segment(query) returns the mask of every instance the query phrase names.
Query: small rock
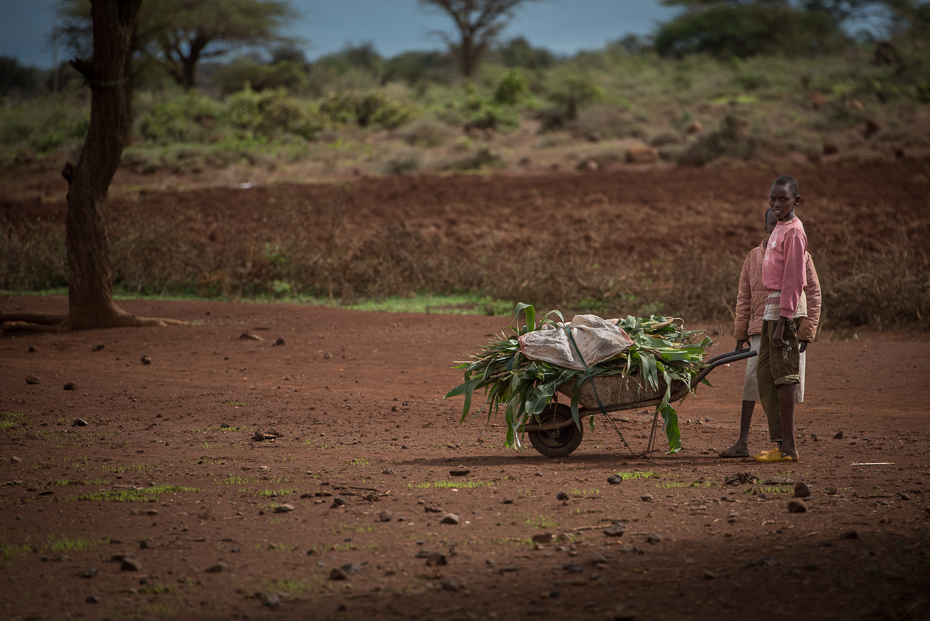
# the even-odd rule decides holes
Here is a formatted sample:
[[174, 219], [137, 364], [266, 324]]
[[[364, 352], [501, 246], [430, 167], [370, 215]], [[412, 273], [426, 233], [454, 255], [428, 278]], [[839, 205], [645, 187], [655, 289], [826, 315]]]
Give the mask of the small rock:
[[81, 577], [88, 579], [92, 578], [98, 574], [98, 570], [95, 566], [94, 568], [89, 568], [85, 570], [81, 573]]
[[857, 530], [849, 529], [842, 532], [839, 539], [858, 539], [859, 536]]
[[242, 340], [250, 340], [263, 341], [264, 339], [252, 333], [248, 332], [244, 332], [238, 337]]
[[347, 578], [347, 574], [342, 568], [338, 567], [334, 567], [331, 571], [329, 576], [330, 580], [334, 580], [335, 581], [340, 580], [344, 580]]
[[265, 606], [273, 609], [278, 607], [280, 604], [280, 597], [276, 594], [272, 593], [264, 594], [263, 601], [263, 606]]
[[509, 505], [514, 503], [513, 499], [507, 498], [506, 498], [502, 500], [502, 504]]
[[281, 346], [285, 345], [285, 339], [280, 337], [276, 338], [272, 345], [273, 346]]
[[222, 573], [228, 571], [228, 564], [220, 562], [216, 564], [209, 567], [204, 570], [207, 573]]
[[331, 508], [348, 506], [348, 503], [343, 498], [339, 497], [334, 497], [333, 502], [331, 506]]
[[565, 501], [569, 500], [569, 495], [564, 492], [559, 492], [557, 495], [557, 499], [560, 500]]
[[550, 533], [539, 533], [532, 536], [531, 539], [534, 543], [539, 544], [550, 544], [553, 540], [553, 535]]
[[275, 507], [274, 512], [277, 513], [287, 513], [292, 511], [295, 509], [293, 505], [289, 504], [283, 504]]
[[341, 565], [340, 569], [347, 575], [362, 572], [363, 566], [359, 564], [355, 563]]
[[149, 365], [152, 363], [152, 359], [147, 355], [143, 355], [140, 359], [142, 364], [145, 365]]
[[73, 391], [77, 388], [76, 384], [73, 382], [68, 382], [63, 385], [63, 390], [69, 391]]
[[625, 525], [619, 522], [615, 522], [603, 531], [606, 536], [613, 537], [617, 537], [623, 535], [626, 529]]
[[703, 570], [703, 578], [706, 580], [712, 580], [718, 578], [718, 574], [709, 570], [704, 569], [706, 570]]
[[[323, 359], [328, 359], [332, 358], [332, 355], [329, 353], [325, 353], [323, 357], [325, 358]], [[396, 411], [396, 406], [392, 406], [392, 411]]]
[[645, 554], [645, 551], [637, 546], [623, 545], [620, 550], [621, 553], [628, 554]]
[[106, 346], [103, 344], [96, 344], [92, 346], [92, 351], [95, 352], [103, 350]]
[[72, 423], [72, 427], [79, 427], [88, 426], [88, 422], [86, 420], [78, 418], [79, 419], [75, 419]]
[[27, 350], [28, 353], [36, 353], [38, 350], [33, 346], [29, 346]]
[[769, 556], [765, 556], [760, 558], [756, 565], [760, 567], [773, 567], [781, 565], [782, 563], [781, 561]]
[[432, 552], [427, 554], [426, 559], [427, 559], [426, 564], [428, 566], [442, 566], [447, 565], [448, 561], [446, 556], [438, 552]]
[[843, 439], [844, 437], [843, 431], [838, 431], [833, 437], [833, 439]]
[[124, 556], [121, 561], [121, 571], [141, 571], [141, 566], [138, 561], [131, 557]]
[[154, 544], [153, 545], [153, 540], [149, 538], [148, 538], [141, 541], [140, 541], [139, 545], [140, 549], [152, 549]]
[[440, 585], [443, 590], [452, 592], [461, 590], [461, 585], [454, 579], [449, 579], [441, 582]]
[[623, 480], [621, 476], [615, 474], [608, 477], [607, 482], [612, 485], [622, 484]]
[[641, 501], [646, 502], [653, 502], [654, 500], [653, 496], [650, 494], [642, 494], [641, 497]]
[[807, 512], [807, 508], [804, 503], [796, 500], [793, 500], [788, 503], [787, 507], [789, 512], [794, 513], [803, 513]]
[[607, 558], [603, 555], [597, 552], [593, 552], [591, 556], [591, 563], [595, 565], [607, 563]]
[[26, 383], [34, 385], [39, 384], [41, 383], [41, 379], [35, 375], [29, 374], [26, 379]]
[[425, 549], [426, 548], [420, 548], [416, 553], [413, 558], [428, 558], [431, 553], [430, 551]]
[[459, 524], [459, 516], [453, 513], [448, 513], [441, 518], [440, 523], [444, 524], [448, 524], [455, 525]]
[[750, 472], [738, 472], [727, 476], [725, 479], [725, 484], [729, 485], [750, 484], [758, 480], [757, 477]]
[[661, 535], [656, 532], [652, 532], [647, 538], [647, 543], [658, 543], [662, 541]]
[[575, 563], [571, 563], [564, 566], [563, 568], [566, 572], [571, 573], [581, 573], [584, 571], [583, 567], [579, 564]]
[[810, 496], [811, 494], [810, 490], [807, 484], [802, 481], [796, 483], [794, 487], [794, 496], [798, 498], [805, 498]]
[[393, 517], [393, 511], [386, 509], [380, 512], [378, 516], [380, 522], [390, 522]]
[[94, 604], [100, 602], [100, 598], [97, 596], [87, 596], [85, 600], [86, 603], [90, 603]]
[[389, 475], [394, 474], [394, 472], [393, 468], [389, 467], [382, 471], [382, 474]]
[[455, 469], [449, 471], [450, 476], [467, 476], [470, 472], [470, 470], [466, 468], [461, 468]]
[[792, 484], [792, 481], [786, 477], [777, 476], [767, 478], [763, 481], [763, 485], [773, 485], [771, 486], [780, 485], [788, 485]]
[[20, 458], [16, 456], [11, 456], [10, 461], [13, 463], [19, 463], [22, 461], [21, 458]]
[[815, 442], [819, 441], [819, 438], [816, 433], [811, 433], [810, 436], [811, 440]]

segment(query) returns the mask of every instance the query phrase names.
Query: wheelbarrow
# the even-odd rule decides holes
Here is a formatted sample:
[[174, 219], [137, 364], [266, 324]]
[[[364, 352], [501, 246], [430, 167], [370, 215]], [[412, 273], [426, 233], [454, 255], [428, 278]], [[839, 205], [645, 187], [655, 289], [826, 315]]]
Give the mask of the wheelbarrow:
[[[640, 386], [636, 376], [595, 376], [583, 384], [579, 392], [579, 418], [600, 412], [607, 413], [661, 405], [667, 385], [660, 379], [657, 389]], [[527, 434], [533, 447], [542, 454], [549, 457], [563, 457], [572, 453], [583, 440], [583, 425], [576, 424], [569, 406], [553, 402], [548, 405], [539, 416], [538, 423], [525, 424], [523, 429]], [[744, 349], [721, 354], [708, 360], [704, 369], [688, 383], [680, 380], [673, 381], [669, 403], [683, 400], [714, 369], [722, 365], [756, 356], [758, 352]], [[652, 430], [645, 454], [650, 454], [655, 440], [656, 426], [659, 413], [658, 408], [653, 419]], [[571, 398], [575, 385], [575, 379], [558, 387], [556, 391]], [[603, 406], [602, 410], [598, 403], [598, 396]]]

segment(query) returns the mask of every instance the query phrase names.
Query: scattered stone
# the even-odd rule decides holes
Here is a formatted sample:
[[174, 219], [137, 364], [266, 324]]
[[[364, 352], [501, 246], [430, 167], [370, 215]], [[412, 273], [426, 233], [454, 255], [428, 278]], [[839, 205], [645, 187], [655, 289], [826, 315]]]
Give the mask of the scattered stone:
[[470, 470], [466, 468], [461, 468], [455, 469], [449, 471], [450, 476], [467, 476], [470, 472]]
[[449, 564], [446, 555], [438, 552], [432, 552], [427, 554], [426, 559], [427, 559], [426, 564], [428, 566], [443, 566]]
[[658, 159], [658, 150], [654, 148], [644, 145], [634, 145], [629, 147], [626, 154], [626, 161], [629, 163], [655, 163]]
[[793, 500], [788, 503], [787, 507], [789, 512], [794, 513], [803, 513], [807, 512], [807, 508], [804, 503], [796, 500]]
[[773, 567], [781, 565], [782, 563], [781, 561], [770, 556], [764, 556], [757, 561], [756, 566], [763, 567]]
[[448, 524], [455, 525], [459, 524], [459, 516], [453, 513], [448, 513], [441, 518], [440, 523], [444, 524]]
[[662, 542], [662, 536], [656, 532], [652, 532], [646, 539], [647, 543], [651, 543], [653, 544]]
[[393, 517], [393, 511], [386, 509], [380, 512], [378, 516], [380, 522], [390, 522]]
[[416, 558], [428, 558], [431, 553], [430, 551], [425, 549], [426, 548], [420, 548], [414, 556]]
[[292, 511], [296, 508], [292, 505], [288, 503], [276, 506], [274, 510], [275, 513], [287, 513]]
[[277, 337], [279, 338], [276, 338], [272, 345], [273, 346], [281, 346], [285, 345], [285, 339], [281, 337]]
[[838, 493], [838, 489], [835, 487], [832, 486], [825, 488], [824, 492], [828, 495], [834, 495]]
[[425, 505], [424, 508], [424, 512], [431, 513], [443, 513], [443, 511], [440, 507], [436, 507], [429, 505]]
[[564, 565], [563, 569], [568, 573], [581, 573], [585, 570], [583, 568], [580, 564], [574, 563]]
[[810, 436], [811, 440], [815, 442], [819, 441], [819, 438], [816, 433], [811, 433]]
[[94, 604], [100, 602], [100, 598], [97, 596], [89, 596], [85, 599], [86, 603], [90, 603]]
[[553, 539], [553, 535], [550, 533], [539, 533], [532, 536], [531, 539], [534, 543], [539, 544], [548, 544], [552, 543]]
[[389, 467], [382, 471], [382, 474], [389, 475], [394, 474], [394, 472], [393, 468]]
[[502, 504], [509, 505], [514, 503], [514, 500], [510, 498], [506, 498], [502, 500]]
[[101, 351], [105, 348], [105, 344], [96, 344], [91, 347], [93, 352]]
[[35, 375], [29, 374], [26, 379], [26, 383], [34, 385], [39, 384], [41, 383], [41, 379]]
[[22, 461], [21, 458], [20, 458], [16, 456], [11, 456], [10, 461], [13, 463], [19, 463]]
[[823, 153], [826, 155], [832, 155], [838, 153], [839, 148], [835, 141], [828, 139], [823, 141]]
[[606, 536], [613, 537], [617, 537], [623, 535], [626, 529], [625, 525], [619, 522], [615, 522], [603, 531]]
[[838, 431], [833, 437], [833, 439], [843, 439], [844, 437], [843, 431]]
[[149, 365], [152, 363], [152, 359], [147, 355], [143, 355], [140, 359], [142, 364], [145, 365]]
[[718, 578], [718, 574], [709, 570], [704, 569], [706, 570], [703, 570], [703, 578], [706, 580], [713, 580]]
[[75, 419], [72, 423], [72, 427], [79, 427], [88, 426], [88, 422], [86, 420], [78, 418], [79, 419]]
[[347, 573], [342, 568], [338, 567], [334, 567], [331, 571], [329, 576], [330, 580], [338, 581], [339, 580], [343, 580], [347, 579]]
[[612, 485], [615, 485], [620, 484], [623, 482], [623, 478], [620, 476], [615, 474], [608, 477], [607, 482]]
[[263, 598], [263, 605], [272, 609], [277, 608], [280, 604], [280, 598], [277, 594], [271, 593], [266, 593]]
[[141, 571], [141, 566], [138, 561], [130, 556], [124, 556], [121, 561], [121, 571]]
[[339, 497], [334, 497], [333, 500], [333, 504], [332, 502], [331, 508], [348, 506], [348, 504], [343, 498]]
[[228, 564], [221, 562], [219, 562], [203, 570], [207, 573], [222, 573], [228, 571]]
[[853, 540], [851, 539], [858, 539], [859, 536], [857, 530], [849, 529], [842, 532], [839, 539]]
[[349, 564], [345, 564], [340, 567], [347, 575], [362, 572], [363, 566], [359, 564], [355, 563], [351, 563]]
[[569, 500], [569, 495], [564, 492], [559, 492], [557, 495], [557, 499], [560, 500], [565, 501]]
[[592, 564], [596, 565], [603, 564], [607, 563], [607, 558], [603, 555], [597, 552], [593, 552], [591, 556], [591, 560]]
[[264, 339], [259, 336], [249, 332], [244, 332], [239, 336], [240, 340], [250, 340], [263, 341]]
[[751, 484], [759, 479], [750, 472], [738, 472], [727, 476], [725, 479], [725, 485]]
[[147, 539], [143, 539], [139, 544], [140, 549], [152, 549], [154, 545], [152, 539], [148, 538]]
[[767, 478], [763, 481], [763, 485], [789, 485], [793, 483], [790, 479], [786, 477], [777, 476]]
[[95, 567], [91, 568], [88, 568], [81, 573], [81, 577], [88, 579], [92, 578], [97, 575], [98, 571], [99, 570]]
[[910, 496], [907, 493], [903, 492], [898, 492], [898, 495], [901, 500], [906, 501], [910, 500]]
[[29, 346], [27, 350], [28, 353], [36, 353], [38, 350], [33, 346]]
[[[324, 359], [331, 359], [332, 357], [332, 355], [328, 352], [323, 355]], [[393, 409], [392, 407], [392, 411], [397, 411]], [[396, 408], [396, 406], [393, 407]]]
[[641, 497], [641, 501], [646, 502], [653, 502], [654, 500], [653, 496], [650, 494], [642, 494]]
[[794, 489], [794, 496], [798, 498], [805, 498], [810, 496], [811, 492], [808, 485], [802, 481], [795, 484]]
[[69, 391], [73, 391], [77, 388], [76, 384], [73, 382], [68, 382], [63, 385], [63, 390]]

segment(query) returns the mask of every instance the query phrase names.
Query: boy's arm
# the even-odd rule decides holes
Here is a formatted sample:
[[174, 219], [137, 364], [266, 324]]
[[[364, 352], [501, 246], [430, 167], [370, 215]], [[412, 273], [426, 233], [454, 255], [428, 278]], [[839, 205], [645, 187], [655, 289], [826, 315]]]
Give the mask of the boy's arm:
[[751, 282], [750, 278], [751, 262], [752, 253], [750, 253], [744, 261], [740, 276], [735, 312], [734, 329], [734, 336], [737, 342], [737, 350], [741, 349], [743, 343], [749, 340], [748, 330], [751, 314]]
[[804, 288], [808, 304], [807, 310], [808, 316], [801, 320], [799, 330], [799, 340], [808, 342], [812, 342], [815, 340], [821, 312], [822, 300], [822, 293], [818, 276], [809, 252], [806, 256], [806, 278], [807, 282]]
[[806, 240], [796, 233], [788, 236], [785, 240], [784, 252], [785, 260], [780, 299], [780, 315], [772, 336], [772, 346], [781, 350], [789, 346], [783, 337], [784, 324], [787, 320], [791, 319], [797, 308], [806, 279], [805, 257], [806, 249]]

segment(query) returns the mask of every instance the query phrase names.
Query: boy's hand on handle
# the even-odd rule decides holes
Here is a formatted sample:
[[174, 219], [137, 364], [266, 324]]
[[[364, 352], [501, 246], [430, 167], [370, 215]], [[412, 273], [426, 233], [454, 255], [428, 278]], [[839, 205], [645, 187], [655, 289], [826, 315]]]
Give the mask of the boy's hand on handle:
[[784, 349], [788, 348], [789, 344], [784, 338], [784, 330], [785, 318], [780, 316], [772, 336], [772, 347], [778, 349]]
[[742, 351], [744, 347], [748, 347], [748, 341], [746, 340], [739, 340], [739, 338], [736, 342], [736, 349], [737, 353]]
[[809, 341], [805, 341], [801, 340], [800, 342], [799, 340], [799, 345], [798, 349], [799, 353], [804, 353], [806, 350], [810, 343]]

